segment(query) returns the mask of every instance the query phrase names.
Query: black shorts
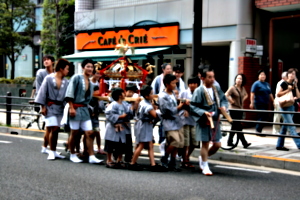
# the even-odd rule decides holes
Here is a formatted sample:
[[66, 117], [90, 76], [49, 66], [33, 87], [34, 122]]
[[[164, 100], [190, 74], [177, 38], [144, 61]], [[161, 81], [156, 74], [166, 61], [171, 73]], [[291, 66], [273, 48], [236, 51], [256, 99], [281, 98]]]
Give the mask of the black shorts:
[[125, 143], [120, 142], [122, 141], [116, 142], [108, 140], [105, 140], [105, 144], [104, 151], [108, 153], [114, 153], [116, 155], [124, 154], [126, 146], [125, 147]]

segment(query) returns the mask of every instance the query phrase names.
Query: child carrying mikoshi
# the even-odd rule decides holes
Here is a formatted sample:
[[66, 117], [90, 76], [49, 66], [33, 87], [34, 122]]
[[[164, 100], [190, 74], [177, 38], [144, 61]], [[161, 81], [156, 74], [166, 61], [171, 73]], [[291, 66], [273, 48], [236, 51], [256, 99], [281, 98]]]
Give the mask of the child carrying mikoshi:
[[[125, 98], [125, 93], [123, 89], [119, 88], [115, 88], [112, 93], [112, 97], [114, 101], [106, 108], [105, 113], [107, 122], [106, 126], [105, 135], [105, 151], [107, 152], [107, 156], [106, 167], [109, 168], [124, 168], [126, 167], [122, 160], [122, 155], [124, 154], [125, 148], [126, 138], [126, 134], [131, 132], [130, 123], [130, 118], [132, 120], [134, 107], [129, 108], [124, 100]], [[112, 154], [116, 155], [117, 159], [116, 162], [112, 162]]]
[[158, 117], [155, 108], [156, 107], [152, 105], [153, 95], [152, 87], [148, 86], [149, 85], [144, 85], [141, 90], [141, 94], [144, 98], [145, 99], [140, 102], [137, 113], [137, 121], [135, 124], [135, 129], [134, 127], [135, 132], [137, 147], [135, 151], [131, 162], [128, 166], [128, 169], [133, 170], [139, 171], [143, 169], [143, 168], [136, 163], [137, 160], [141, 152], [144, 148], [146, 145], [148, 148], [148, 153], [150, 160], [150, 165], [151, 163], [150, 170], [153, 171], [166, 171], [166, 168], [156, 164], [154, 159], [153, 142], [152, 143], [153, 137], [153, 126], [156, 118]]

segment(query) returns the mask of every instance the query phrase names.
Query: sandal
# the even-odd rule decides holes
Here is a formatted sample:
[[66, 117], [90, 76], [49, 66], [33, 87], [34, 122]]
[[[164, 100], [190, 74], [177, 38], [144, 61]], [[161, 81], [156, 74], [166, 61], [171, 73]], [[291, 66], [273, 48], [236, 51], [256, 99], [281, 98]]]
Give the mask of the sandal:
[[181, 165], [182, 168], [193, 168], [196, 167], [189, 162], [182, 162]]
[[115, 167], [119, 169], [123, 169], [127, 168], [125, 163], [122, 161], [117, 163], [116, 163]]
[[107, 164], [106, 162], [106, 168], [115, 168], [116, 164], [117, 163], [112, 162], [108, 162]]

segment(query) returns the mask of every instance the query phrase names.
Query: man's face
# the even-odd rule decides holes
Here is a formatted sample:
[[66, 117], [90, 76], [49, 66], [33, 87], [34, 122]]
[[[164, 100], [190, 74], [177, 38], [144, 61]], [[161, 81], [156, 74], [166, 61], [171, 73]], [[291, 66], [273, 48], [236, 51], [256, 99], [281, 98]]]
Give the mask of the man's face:
[[183, 72], [181, 72], [177, 70], [174, 74], [175, 75], [177, 80], [178, 80], [183, 76]]
[[88, 63], [84, 66], [83, 67], [83, 73], [88, 76], [91, 76], [93, 74], [94, 66], [92, 63]]
[[202, 79], [206, 86], [212, 86], [215, 80], [215, 77], [214, 72], [210, 71], [206, 72], [206, 77], [205, 78], [203, 77]]
[[171, 65], [167, 65], [165, 68], [164, 70], [163, 68], [163, 73], [164, 75], [168, 74], [172, 74], [173, 70], [172, 71], [172, 66]]
[[47, 58], [46, 57], [43, 61], [43, 63], [46, 69], [47, 68], [54, 66], [53, 65], [53, 63], [51, 59]]

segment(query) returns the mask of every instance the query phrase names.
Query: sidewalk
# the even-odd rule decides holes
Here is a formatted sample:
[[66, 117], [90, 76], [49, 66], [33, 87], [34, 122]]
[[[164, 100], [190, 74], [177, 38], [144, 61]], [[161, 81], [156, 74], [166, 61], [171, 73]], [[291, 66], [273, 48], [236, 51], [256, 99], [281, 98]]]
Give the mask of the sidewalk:
[[[261, 137], [253, 135], [249, 135], [245, 134], [245, 137], [248, 142], [253, 144], [246, 149], [244, 149], [241, 143], [233, 150], [227, 151], [220, 149], [217, 154], [213, 155], [210, 159], [236, 163], [240, 163], [261, 166], [283, 169], [291, 170], [296, 171], [300, 171], [300, 150], [296, 146], [291, 138], [285, 138], [285, 146], [291, 150], [289, 151], [280, 151], [276, 150], [277, 137]], [[12, 127], [0, 126], [0, 133], [15, 134], [38, 137], [43, 137], [44, 131], [38, 130], [34, 127], [27, 129], [16, 128]], [[101, 135], [102, 140], [104, 136], [105, 125], [102, 120], [100, 123]], [[65, 141], [69, 135], [67, 133], [59, 133], [59, 139]], [[262, 133], [272, 133], [272, 126], [268, 126], [264, 128]], [[0, 113], [0, 122], [2, 125], [5, 124], [5, 113]], [[158, 141], [158, 129], [156, 126], [154, 129], [154, 135], [155, 141]], [[195, 150], [192, 156], [196, 158], [199, 156], [199, 149], [195, 149]], [[253, 128], [244, 129], [244, 132], [255, 132], [254, 126]], [[15, 115], [11, 117], [13, 122], [18, 122], [17, 116], [19, 115]], [[156, 143], [155, 148], [156, 155], [159, 155], [159, 147]], [[12, 123], [13, 126], [17, 124]]]

